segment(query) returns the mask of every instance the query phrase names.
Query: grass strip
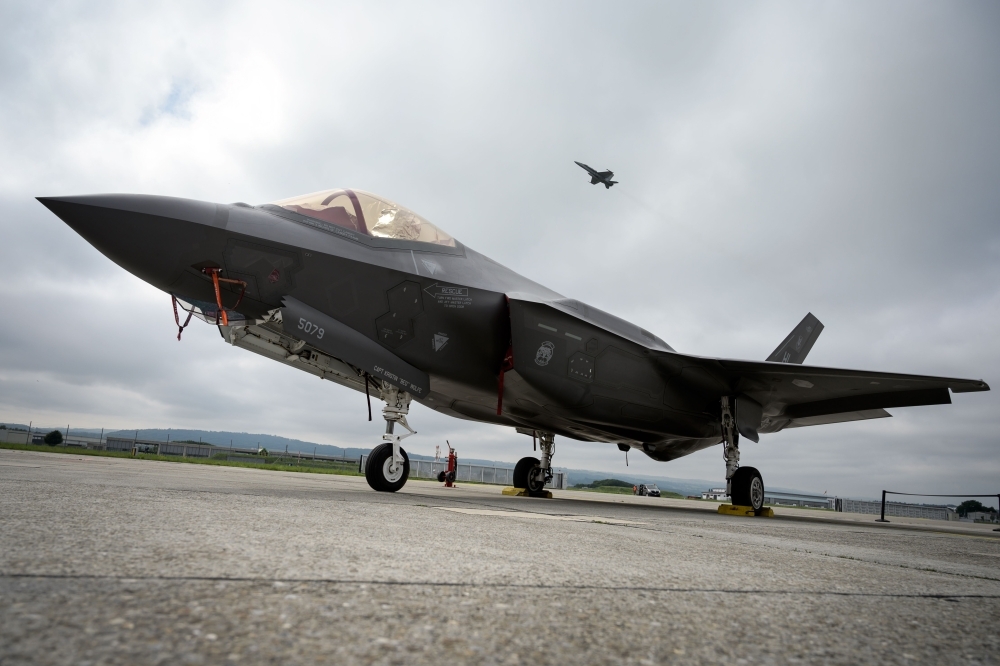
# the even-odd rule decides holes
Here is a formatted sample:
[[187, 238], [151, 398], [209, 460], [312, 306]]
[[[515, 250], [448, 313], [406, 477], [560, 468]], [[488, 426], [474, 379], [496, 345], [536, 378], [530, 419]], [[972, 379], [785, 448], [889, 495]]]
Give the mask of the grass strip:
[[[130, 458], [178, 463], [236, 467], [281, 471], [357, 476], [362, 476], [355, 465], [348, 464], [310, 465], [307, 459], [297, 460], [293, 463], [286, 462], [288, 458], [277, 459], [273, 457], [265, 458], [258, 462], [225, 460], [216, 458], [184, 457], [143, 453], [137, 453], [134, 457], [131, 452], [95, 450], [76, 447], [0, 443], [0, 449], [56, 453], [73, 455], [121, 458]], [[223, 448], [219, 455], [229, 455]]]

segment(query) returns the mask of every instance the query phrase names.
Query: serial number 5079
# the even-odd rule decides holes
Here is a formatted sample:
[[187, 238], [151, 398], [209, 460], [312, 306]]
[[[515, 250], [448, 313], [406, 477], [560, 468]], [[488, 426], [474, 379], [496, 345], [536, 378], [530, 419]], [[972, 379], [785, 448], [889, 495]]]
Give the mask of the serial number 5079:
[[322, 339], [325, 332], [324, 329], [303, 318], [299, 318], [298, 329], [304, 330], [305, 333], [315, 335], [317, 339]]

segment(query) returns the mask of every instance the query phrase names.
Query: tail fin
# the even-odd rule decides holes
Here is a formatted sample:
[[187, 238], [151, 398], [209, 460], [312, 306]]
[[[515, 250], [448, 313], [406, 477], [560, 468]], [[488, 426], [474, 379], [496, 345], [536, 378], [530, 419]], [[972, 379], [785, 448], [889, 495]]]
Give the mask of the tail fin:
[[772, 353], [765, 361], [776, 362], [802, 364], [822, 330], [824, 326], [812, 313], [808, 313], [804, 318]]

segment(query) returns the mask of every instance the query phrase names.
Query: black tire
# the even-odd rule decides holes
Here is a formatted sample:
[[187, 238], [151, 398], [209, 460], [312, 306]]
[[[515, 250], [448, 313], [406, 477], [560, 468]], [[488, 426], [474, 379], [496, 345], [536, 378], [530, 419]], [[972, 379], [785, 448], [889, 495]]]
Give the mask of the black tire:
[[531, 457], [526, 457], [519, 460], [515, 466], [513, 474], [513, 486], [516, 488], [526, 489], [528, 486], [527, 482], [530, 471], [541, 464], [538, 458]]
[[404, 449], [400, 448], [400, 452], [403, 458], [403, 468], [401, 473], [395, 477], [388, 477], [388, 464], [392, 456], [392, 444], [384, 443], [372, 449], [366, 461], [365, 476], [370, 487], [374, 490], [382, 492], [396, 492], [404, 486], [408, 478], [410, 467], [408, 457]]
[[762, 509], [765, 491], [762, 476], [755, 467], [739, 467], [731, 480], [732, 491], [731, 500], [733, 505], [751, 507], [756, 511]]
[[445, 471], [442, 471], [438, 473], [437, 478], [438, 482], [442, 482], [442, 483], [446, 481], [446, 476], [447, 476]]

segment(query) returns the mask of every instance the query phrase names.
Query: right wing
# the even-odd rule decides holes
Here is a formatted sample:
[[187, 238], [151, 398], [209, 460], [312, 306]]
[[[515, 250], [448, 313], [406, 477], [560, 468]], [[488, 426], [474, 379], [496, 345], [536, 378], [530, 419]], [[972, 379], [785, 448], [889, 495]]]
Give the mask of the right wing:
[[643, 329], [572, 299], [549, 300], [513, 293], [509, 294], [515, 370], [539, 391], [559, 403], [585, 420], [596, 421], [601, 411], [601, 422], [623, 424], [655, 430], [654, 422], [669, 418], [675, 424], [687, 418], [693, 437], [709, 437], [697, 434], [701, 426], [719, 418], [721, 397], [736, 397], [746, 418], [744, 436], [754, 440], [758, 432], [776, 432], [784, 428], [887, 417], [887, 408], [951, 403], [949, 391], [957, 393], [990, 390], [985, 381], [808, 366], [792, 363], [707, 358], [676, 353], [665, 342]]

